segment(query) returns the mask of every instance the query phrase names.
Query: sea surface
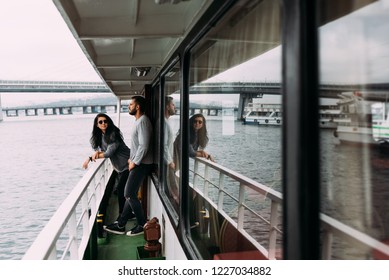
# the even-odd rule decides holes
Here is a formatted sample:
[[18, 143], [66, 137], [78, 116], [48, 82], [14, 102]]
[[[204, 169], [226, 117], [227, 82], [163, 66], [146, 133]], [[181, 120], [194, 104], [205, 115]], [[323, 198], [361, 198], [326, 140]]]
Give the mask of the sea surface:
[[[86, 172], [82, 168], [82, 163], [92, 152], [89, 142], [95, 115], [81, 115], [51, 116], [38, 116], [5, 118], [0, 124], [0, 206], [1, 210], [0, 247], [0, 260], [12, 259], [16, 260], [21, 259], [26, 251], [62, 202]], [[378, 198], [374, 195], [366, 203], [364, 184], [369, 179], [376, 186], [387, 186], [389, 182], [389, 168], [371, 168], [370, 177], [360, 176], [372, 162], [382, 163], [387, 161], [388, 156], [379, 152], [364, 152], [364, 158], [359, 147], [343, 147], [333, 141], [332, 131], [322, 131], [321, 135], [323, 144], [322, 159], [324, 209], [343, 219], [345, 211], [353, 214], [347, 216], [351, 225], [361, 229], [375, 227], [370, 225], [360, 225], [360, 213], [365, 213], [367, 203], [378, 205], [378, 212], [388, 212], [387, 202], [378, 200], [388, 198], [387, 188], [381, 189]], [[207, 123], [210, 141], [206, 150], [213, 155], [217, 162], [227, 167], [276, 190], [281, 191], [281, 165], [282, 157], [281, 150], [282, 128], [275, 126], [265, 126], [243, 125], [238, 121], [231, 123], [230, 133], [226, 133], [221, 120], [216, 118], [208, 118]], [[134, 119], [124, 112], [121, 116], [121, 129], [125, 137], [129, 135], [130, 122]], [[379, 232], [388, 231], [388, 215], [380, 215]], [[178, 119], [172, 116], [173, 127], [177, 127]], [[343, 205], [349, 200], [354, 210]], [[115, 122], [117, 115], [109, 113]], [[360, 165], [361, 159], [366, 161], [364, 167]], [[342, 190], [345, 186], [350, 187], [348, 191]], [[356, 193], [357, 198], [349, 193]], [[350, 168], [353, 178], [349, 176]], [[361, 220], [371, 219], [367, 217]], [[376, 224], [374, 220], [369, 222]], [[352, 165], [349, 160], [351, 156]]]

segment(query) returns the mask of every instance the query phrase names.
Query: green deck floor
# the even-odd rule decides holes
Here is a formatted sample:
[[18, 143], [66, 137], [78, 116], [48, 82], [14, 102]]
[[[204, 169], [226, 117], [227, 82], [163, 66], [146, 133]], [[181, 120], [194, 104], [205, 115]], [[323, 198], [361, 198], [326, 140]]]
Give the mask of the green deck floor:
[[111, 233], [107, 233], [106, 237], [98, 240], [99, 245], [98, 248], [98, 260], [137, 260], [137, 246], [144, 246], [145, 242], [143, 234], [141, 235], [130, 237], [126, 235], [119, 235]]
[[[104, 232], [104, 238], [98, 238], [98, 248], [97, 259], [102, 260], [137, 260], [137, 247], [145, 245], [144, 235], [143, 234], [136, 236], [131, 237], [126, 235], [120, 235], [108, 232]], [[109, 199], [106, 213], [106, 217], [104, 219], [105, 226], [114, 222], [118, 215], [118, 209], [117, 196], [112, 194]], [[132, 220], [127, 223], [126, 227], [127, 231], [134, 227], [136, 220]]]

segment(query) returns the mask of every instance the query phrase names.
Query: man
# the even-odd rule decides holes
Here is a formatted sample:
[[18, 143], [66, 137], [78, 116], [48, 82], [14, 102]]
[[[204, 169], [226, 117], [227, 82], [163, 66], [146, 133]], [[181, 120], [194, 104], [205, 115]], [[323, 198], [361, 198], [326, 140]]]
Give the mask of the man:
[[165, 109], [164, 114], [165, 118], [164, 135], [164, 162], [166, 167], [167, 173], [166, 179], [169, 193], [172, 197], [174, 201], [178, 203], [178, 188], [176, 179], [175, 172], [176, 167], [173, 158], [173, 153], [174, 149], [173, 145], [174, 141], [174, 134], [168, 120], [172, 115], [175, 115], [176, 111], [174, 102], [172, 97], [166, 95], [165, 102]]
[[150, 120], [145, 114], [146, 100], [141, 96], [133, 96], [129, 105], [129, 114], [135, 116], [135, 122], [131, 130], [129, 150], [131, 150], [129, 162], [129, 176], [125, 186], [124, 195], [126, 199], [122, 214], [119, 217], [116, 223], [110, 225], [105, 228], [107, 231], [118, 234], [123, 234], [126, 232], [125, 228], [127, 221], [134, 212], [138, 224], [127, 233], [128, 236], [135, 236], [143, 233], [143, 227], [147, 221], [144, 214], [142, 207], [137, 195], [140, 187], [147, 175], [152, 171], [153, 157], [151, 141], [152, 139], [152, 126]]

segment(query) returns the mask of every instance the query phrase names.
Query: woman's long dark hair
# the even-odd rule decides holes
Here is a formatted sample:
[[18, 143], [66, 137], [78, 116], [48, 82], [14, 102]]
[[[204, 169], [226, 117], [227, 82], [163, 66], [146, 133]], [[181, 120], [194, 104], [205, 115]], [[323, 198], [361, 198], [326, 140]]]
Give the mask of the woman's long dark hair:
[[98, 113], [95, 118], [93, 126], [92, 135], [90, 139], [90, 142], [93, 149], [96, 150], [102, 145], [102, 132], [100, 128], [98, 128], [98, 118], [101, 117], [105, 117], [108, 122], [107, 128], [106, 132], [104, 136], [104, 139], [107, 144], [117, 141], [123, 142], [123, 136], [119, 128], [115, 126], [111, 118], [107, 115], [103, 113]]
[[203, 125], [201, 129], [198, 130], [197, 135], [197, 140], [200, 148], [204, 149], [208, 143], [209, 139], [208, 138], [206, 124], [206, 120], [205, 118], [202, 114], [198, 113], [200, 114], [195, 114], [189, 119], [190, 129], [190, 136], [189, 134], [190, 140], [190, 144], [194, 144], [194, 143], [196, 140], [196, 131], [194, 128], [194, 120], [197, 118], [201, 117], [203, 121]]

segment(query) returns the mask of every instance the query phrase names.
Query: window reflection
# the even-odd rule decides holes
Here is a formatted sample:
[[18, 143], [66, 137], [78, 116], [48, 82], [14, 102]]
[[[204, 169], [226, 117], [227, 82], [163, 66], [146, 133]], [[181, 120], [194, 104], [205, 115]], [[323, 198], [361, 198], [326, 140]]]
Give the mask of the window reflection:
[[165, 186], [164, 190], [173, 206], [178, 213], [179, 199], [179, 155], [177, 149], [174, 149], [175, 145], [174, 144], [179, 130], [180, 120], [179, 113], [180, 103], [179, 84], [178, 80], [180, 75], [179, 63], [176, 63], [166, 75], [165, 77], [164, 96], [164, 125], [163, 142], [164, 155], [163, 166], [165, 182]]
[[[354, 4], [347, 8], [338, 3], [323, 7], [322, 17], [336, 18], [339, 14], [331, 11], [340, 12], [343, 16], [319, 28], [320, 42], [320, 81], [321, 95], [331, 95], [336, 102], [331, 117], [335, 125], [329, 130], [322, 129], [320, 133], [322, 150], [321, 187], [322, 191], [321, 202], [323, 213], [336, 219], [346, 225], [380, 241], [387, 242], [389, 238], [389, 205], [387, 201], [389, 194], [388, 183], [389, 151], [386, 146], [389, 139], [389, 124], [387, 120], [388, 110], [387, 104], [388, 100], [389, 42], [387, 35], [389, 31], [389, 1], [365, 1], [366, 6], [361, 6], [354, 0]], [[323, 250], [328, 255], [323, 257], [335, 259], [365, 259], [376, 258], [376, 252], [368, 247], [357, 247], [348, 238], [341, 238], [328, 227], [323, 231]], [[331, 87], [331, 92], [325, 90]]]
[[[197, 44], [191, 55], [189, 114], [188, 127], [190, 131], [189, 174], [190, 186], [189, 197], [191, 236], [204, 259], [252, 258], [282, 258], [281, 209], [280, 191], [281, 187], [281, 117], [279, 100], [275, 110], [279, 122], [258, 124], [250, 125], [242, 122], [250, 103], [257, 103], [273, 104], [277, 100], [270, 95], [263, 92], [259, 83], [263, 83], [266, 89], [270, 89], [269, 84], [274, 84], [280, 94], [280, 8], [277, 1], [249, 1], [244, 5], [238, 5]], [[264, 195], [260, 190], [269, 187], [275, 191], [273, 195]], [[253, 245], [248, 235], [256, 240]]]

